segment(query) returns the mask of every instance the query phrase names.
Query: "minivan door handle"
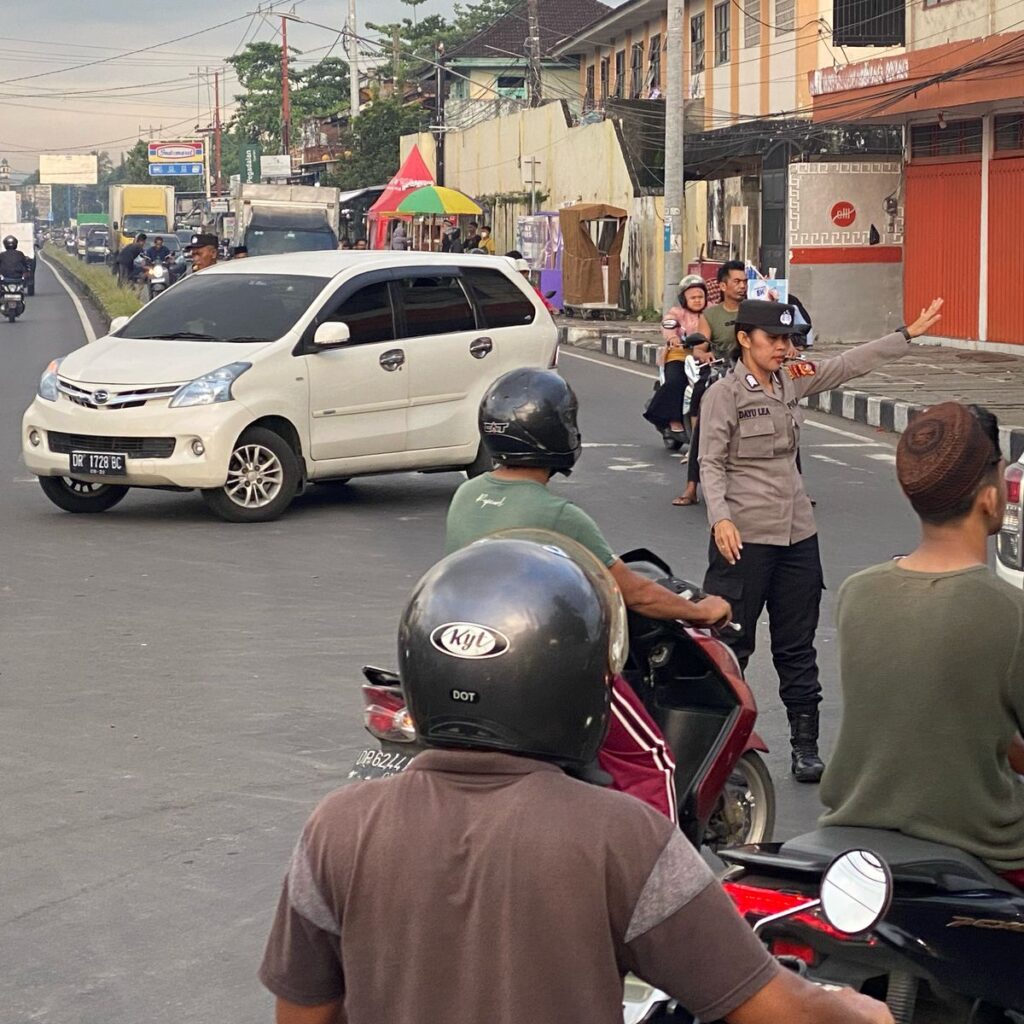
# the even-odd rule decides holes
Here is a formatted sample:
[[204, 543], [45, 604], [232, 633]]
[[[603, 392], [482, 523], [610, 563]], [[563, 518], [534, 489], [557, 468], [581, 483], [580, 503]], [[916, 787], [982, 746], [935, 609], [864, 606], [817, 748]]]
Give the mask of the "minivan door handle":
[[477, 359], [483, 359], [492, 351], [493, 347], [492, 339], [488, 337], [481, 337], [472, 342], [469, 349], [470, 353]]
[[379, 361], [382, 368], [390, 372], [400, 369], [405, 361], [405, 354], [403, 350], [399, 349], [387, 350], [380, 356]]

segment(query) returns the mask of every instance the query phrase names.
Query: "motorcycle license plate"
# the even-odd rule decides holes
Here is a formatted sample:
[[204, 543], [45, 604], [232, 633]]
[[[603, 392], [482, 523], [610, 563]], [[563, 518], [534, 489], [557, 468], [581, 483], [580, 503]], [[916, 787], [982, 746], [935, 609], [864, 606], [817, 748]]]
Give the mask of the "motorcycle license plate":
[[126, 475], [126, 454], [72, 451], [69, 456], [70, 473], [91, 476]]
[[407, 768], [412, 759], [412, 755], [385, 752], [374, 748], [370, 748], [361, 751], [348, 775], [349, 779], [369, 780], [383, 778], [399, 774]]

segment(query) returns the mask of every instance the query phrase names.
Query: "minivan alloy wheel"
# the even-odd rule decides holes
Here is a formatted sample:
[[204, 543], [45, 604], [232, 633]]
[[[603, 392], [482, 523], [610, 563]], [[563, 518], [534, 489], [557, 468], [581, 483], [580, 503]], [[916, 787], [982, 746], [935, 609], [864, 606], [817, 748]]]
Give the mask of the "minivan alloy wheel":
[[271, 450], [263, 445], [250, 443], [239, 446], [232, 453], [229, 463], [227, 480], [224, 486], [225, 493], [232, 502], [246, 509], [258, 509], [270, 504], [280, 493], [284, 480], [284, 468], [278, 456]]

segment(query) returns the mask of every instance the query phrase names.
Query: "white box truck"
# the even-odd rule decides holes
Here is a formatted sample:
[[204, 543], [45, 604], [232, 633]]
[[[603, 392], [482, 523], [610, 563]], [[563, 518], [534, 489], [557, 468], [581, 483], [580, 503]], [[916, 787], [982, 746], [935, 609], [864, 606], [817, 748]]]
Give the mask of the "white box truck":
[[245, 245], [250, 256], [337, 249], [338, 243], [339, 209], [339, 190], [335, 188], [310, 186], [245, 184], [240, 186], [235, 205], [235, 223], [233, 245]]

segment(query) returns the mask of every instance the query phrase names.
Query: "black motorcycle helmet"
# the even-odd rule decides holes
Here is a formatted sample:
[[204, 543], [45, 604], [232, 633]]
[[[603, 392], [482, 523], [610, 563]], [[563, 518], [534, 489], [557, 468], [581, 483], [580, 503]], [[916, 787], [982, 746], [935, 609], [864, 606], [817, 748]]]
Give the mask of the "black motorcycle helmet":
[[420, 580], [403, 614], [399, 632], [399, 664], [403, 689], [418, 737], [426, 746], [498, 750], [553, 762], [571, 771], [593, 761], [608, 729], [611, 677], [620, 670], [625, 656], [625, 609], [612, 577], [595, 556], [570, 539], [547, 531], [511, 530], [485, 538], [443, 559]]
[[3, 238], [3, 246], [5, 250], [16, 250], [18, 245], [18, 240], [14, 235], [9, 235]]
[[505, 466], [545, 468], [568, 475], [580, 455], [582, 444], [577, 422], [578, 400], [569, 385], [554, 371], [524, 368], [507, 373], [497, 380], [484, 395], [479, 412], [479, 427], [485, 447], [495, 462]]

